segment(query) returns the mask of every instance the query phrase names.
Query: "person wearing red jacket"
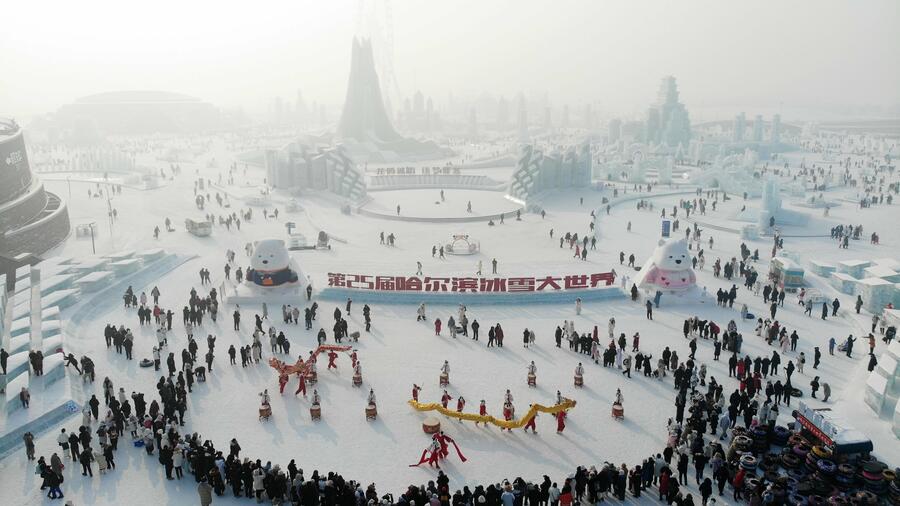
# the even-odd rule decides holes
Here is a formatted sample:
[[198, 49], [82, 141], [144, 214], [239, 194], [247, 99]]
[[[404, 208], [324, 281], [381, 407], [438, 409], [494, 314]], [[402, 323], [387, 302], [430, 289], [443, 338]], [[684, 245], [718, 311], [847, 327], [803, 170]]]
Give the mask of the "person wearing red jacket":
[[336, 364], [335, 362], [338, 357], [337, 353], [333, 351], [329, 351], [328, 354], [328, 358], [329, 360], [327, 368], [329, 370], [333, 368], [337, 368]]
[[564, 431], [565, 425], [566, 411], [563, 410], [558, 412], [556, 416], [557, 420], [557, 433], [560, 434]]
[[439, 319], [435, 319], [434, 324], [435, 331], [435, 335], [438, 336], [440, 335], [442, 323], [440, 319], [438, 318]]
[[[462, 413], [464, 409], [466, 400], [461, 395], [458, 399], [457, 406], [457, 410], [456, 408], [457, 413]], [[462, 422], [461, 418], [459, 421]]]
[[734, 492], [733, 496], [735, 501], [742, 499], [742, 491], [744, 484], [745, 474], [745, 470], [742, 468], [740, 468], [735, 475], [733, 479], [732, 484], [734, 488]]
[[306, 396], [306, 386], [305, 375], [302, 373], [298, 373], [299, 383], [298, 388], [295, 392], [295, 395], [302, 393], [305, 398]]
[[[482, 416], [487, 416], [487, 413], [485, 400], [482, 399], [480, 402], [479, 411], [479, 415]], [[475, 423], [478, 427], [480, 422], [476, 421]], [[487, 427], [489, 423], [485, 422], [485, 426]]]
[[452, 400], [452, 395], [451, 397], [445, 389], [441, 398], [441, 402], [442, 406], [446, 409], [448, 405], [449, 400]]
[[414, 384], [412, 390], [412, 397], [414, 401], [418, 402], [418, 392], [422, 389], [418, 385]]
[[279, 393], [283, 394], [285, 386], [288, 382], [289, 378], [290, 377], [286, 374], [283, 373], [279, 375]]
[[524, 428], [525, 433], [530, 428], [533, 432], [533, 434], [536, 434], [536, 423], [537, 413], [535, 413], [535, 415], [530, 418]]
[[[509, 401], [503, 405], [503, 415], [505, 420], [508, 421], [512, 420], [514, 409], [513, 405]], [[506, 430], [511, 432], [512, 429], [506, 428]]]

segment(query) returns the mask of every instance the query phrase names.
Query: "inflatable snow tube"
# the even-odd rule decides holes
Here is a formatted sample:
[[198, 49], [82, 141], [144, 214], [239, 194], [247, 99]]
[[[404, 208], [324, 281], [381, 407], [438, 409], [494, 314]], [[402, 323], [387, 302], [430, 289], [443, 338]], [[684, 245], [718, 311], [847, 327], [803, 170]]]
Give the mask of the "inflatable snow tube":
[[805, 447], [801, 445], [797, 445], [793, 447], [793, 452], [798, 458], [805, 459], [809, 451], [808, 447]]
[[809, 496], [807, 503], [810, 506], [821, 506], [826, 504], [825, 496], [817, 495], [813, 495]]
[[839, 475], [843, 475], [852, 478], [855, 473], [854, 467], [848, 464], [840, 464], [837, 470]]
[[796, 493], [787, 495], [787, 504], [793, 506], [806, 506], [806, 498]]
[[883, 480], [883, 474], [879, 472], [870, 472], [864, 470], [862, 473], [863, 478], [868, 481], [879, 482]]
[[790, 469], [796, 469], [800, 462], [799, 458], [795, 455], [791, 454], [786, 454], [782, 456], [782, 463], [785, 468]]
[[740, 459], [740, 464], [743, 469], [750, 472], [755, 471], [757, 467], [757, 458], [750, 454], [744, 454]]
[[875, 460], [870, 461], [863, 464], [863, 470], [870, 473], [881, 473], [887, 466], [883, 463], [879, 461]]
[[744, 435], [740, 435], [733, 438], [732, 445], [733, 448], [746, 451], [751, 447], [752, 441], [748, 436]]
[[795, 478], [788, 476], [786, 476], [784, 480], [785, 487], [789, 490], [791, 491], [795, 490], [799, 483], [799, 481]]
[[834, 506], [843, 506], [849, 504], [848, 499], [842, 494], [838, 495], [833, 495], [827, 499], [827, 504]]
[[809, 445], [808, 441], [802, 436], [799, 434], [792, 434], [788, 439], [788, 444], [793, 447], [800, 444], [804, 444]]
[[883, 478], [884, 480], [889, 482], [893, 482], [896, 480], [897, 474], [896, 472], [888, 469], [885, 469], [882, 473]]
[[757, 489], [760, 484], [760, 480], [755, 477], [750, 477], [745, 479], [744, 488], [749, 491]]
[[821, 446], [815, 445], [817, 446], [813, 446], [812, 451], [816, 457], [828, 459], [832, 458], [832, 452], [828, 449]]
[[786, 427], [778, 425], [774, 427], [773, 434], [773, 441], [777, 444], [783, 446], [787, 441], [790, 436], [790, 431]]
[[825, 458], [821, 458], [817, 463], [818, 470], [827, 475], [833, 475], [836, 471], [836, 464], [832, 461]]
[[788, 470], [788, 475], [799, 481], [798, 486], [802, 484], [806, 477], [806, 472], [802, 468], [798, 466], [797, 468], [791, 469]]
[[868, 491], [859, 491], [852, 494], [849, 501], [853, 504], [864, 505], [873, 505], [877, 504], [878, 500], [876, 495]]

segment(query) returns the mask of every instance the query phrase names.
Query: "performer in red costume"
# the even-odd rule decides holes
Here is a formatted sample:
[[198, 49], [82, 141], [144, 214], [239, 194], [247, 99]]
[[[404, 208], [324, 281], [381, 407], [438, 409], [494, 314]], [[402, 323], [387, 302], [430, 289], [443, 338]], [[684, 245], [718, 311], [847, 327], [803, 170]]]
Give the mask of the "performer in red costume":
[[418, 394], [421, 389], [418, 385], [414, 384], [412, 390], [412, 397], [414, 401], [418, 402]]
[[289, 380], [289, 376], [283, 373], [279, 375], [279, 391], [282, 395], [284, 391], [284, 389]]
[[557, 420], [557, 432], [558, 434], [562, 433], [565, 428], [565, 419], [567, 415], [565, 410], [558, 412], [556, 416]]
[[449, 400], [452, 400], [452, 395], [451, 397], [445, 389], [441, 398], [441, 402], [442, 406], [446, 409], [448, 405]]
[[352, 367], [355, 368], [356, 364], [358, 359], [356, 350], [354, 349], [351, 354]]
[[306, 379], [304, 374], [302, 373], [298, 373], [299, 383], [298, 388], [295, 393], [295, 395], [302, 393], [305, 398], [306, 396]]
[[[487, 413], [485, 400], [482, 399], [480, 402], [479, 411], [479, 415], [482, 416], [487, 416]], [[478, 427], [480, 422], [476, 421], [475, 424]], [[486, 421], [484, 426], [488, 427], [489, 425]]]
[[442, 432], [434, 434], [431, 442], [428, 447], [424, 450], [420, 459], [417, 464], [410, 465], [410, 467], [417, 467], [427, 462], [430, 467], [435, 467], [440, 469], [439, 460], [446, 458], [449, 454], [449, 445], [453, 445], [462, 463], [467, 461], [466, 457], [461, 452], [458, 445], [453, 439]]
[[[514, 408], [511, 402], [506, 402], [503, 407], [503, 414], [505, 421], [511, 421], [514, 413]], [[511, 429], [507, 428], [504, 430], [511, 431]]]
[[[457, 410], [456, 408], [457, 413], [462, 413], [465, 406], [465, 402], [466, 402], [463, 396], [459, 396], [458, 399], [457, 406]], [[461, 419], [457, 420], [461, 423], [462, 421]]]
[[328, 353], [328, 357], [329, 363], [328, 361], [327, 369], [329, 370], [333, 368], [336, 370], [337, 366], [335, 362], [338, 357], [337, 353], [333, 351], [329, 351]]
[[[535, 413], [535, 415], [529, 419], [523, 430], [527, 431], [530, 427], [534, 434], [536, 434], [536, 423], [537, 413]], [[531, 407], [531, 405], [528, 406]]]

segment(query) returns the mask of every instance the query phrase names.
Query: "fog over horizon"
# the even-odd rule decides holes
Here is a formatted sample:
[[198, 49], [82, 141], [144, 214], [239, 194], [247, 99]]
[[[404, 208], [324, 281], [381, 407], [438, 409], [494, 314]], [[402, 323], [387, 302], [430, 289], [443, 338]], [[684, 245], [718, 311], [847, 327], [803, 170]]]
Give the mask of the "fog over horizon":
[[425, 2], [409, 0], [382, 2], [339, 0], [328, 2], [227, 2], [163, 0], [151, 3], [53, 2], [14, 2], [3, 6], [5, 24], [0, 34], [0, 115], [24, 117], [52, 111], [85, 95], [122, 90], [159, 90], [192, 95], [226, 110], [240, 108], [251, 114], [265, 112], [277, 96], [293, 102], [299, 89], [305, 100], [338, 108], [344, 102], [353, 36], [372, 36], [382, 82], [386, 79], [385, 62], [392, 62], [395, 85], [386, 89], [395, 111], [418, 90], [432, 99], [439, 110], [453, 100], [470, 101], [482, 95], [512, 99], [521, 92], [527, 97], [545, 97], [553, 108], [568, 105], [575, 110], [590, 102], [598, 114], [639, 117], [655, 99], [661, 76], [674, 75], [692, 120], [726, 119], [742, 109], [751, 114], [781, 112], [788, 118], [896, 117], [900, 108], [900, 1], [884, 0], [859, 2], [824, 0], [738, 2], [722, 1], [673, 2], [648, 0], [622, 2], [567, 0], [549, 3], [532, 0]]

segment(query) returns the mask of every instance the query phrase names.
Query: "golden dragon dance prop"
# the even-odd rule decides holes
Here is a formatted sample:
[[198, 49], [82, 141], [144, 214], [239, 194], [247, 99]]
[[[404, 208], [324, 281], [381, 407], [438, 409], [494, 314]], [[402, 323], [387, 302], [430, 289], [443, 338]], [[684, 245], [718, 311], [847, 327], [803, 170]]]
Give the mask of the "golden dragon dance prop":
[[[273, 357], [268, 361], [269, 365], [281, 375], [291, 375], [296, 373], [305, 374], [309, 367], [310, 362], [316, 359], [304, 361], [301, 357], [295, 364], [288, 364]], [[319, 354], [331, 351], [346, 352], [353, 350], [352, 346], [332, 345], [321, 345], [314, 350], [313, 357], [318, 357]]]
[[416, 410], [421, 412], [432, 411], [436, 411], [448, 417], [466, 421], [489, 423], [502, 428], [511, 429], [524, 427], [528, 422], [532, 418], [539, 412], [546, 413], [554, 415], [562, 411], [568, 411], [576, 406], [576, 401], [571, 399], [565, 398], [562, 403], [551, 406], [546, 406], [538, 404], [532, 404], [530, 408], [523, 417], [508, 421], [488, 415], [483, 416], [478, 414], [470, 413], [462, 413], [445, 408], [440, 403], [421, 403], [414, 400], [409, 400], [408, 404]]

